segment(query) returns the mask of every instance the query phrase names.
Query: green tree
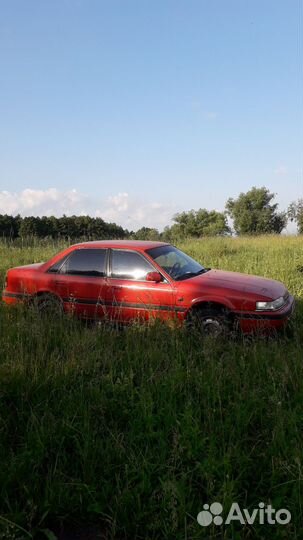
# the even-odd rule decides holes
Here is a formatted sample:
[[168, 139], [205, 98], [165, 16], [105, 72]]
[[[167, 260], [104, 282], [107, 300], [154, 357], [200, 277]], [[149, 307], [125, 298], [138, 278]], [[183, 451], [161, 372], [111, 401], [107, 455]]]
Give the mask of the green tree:
[[[170, 230], [172, 237], [196, 237], [224, 235], [230, 233], [230, 230], [227, 223], [226, 215], [222, 212], [218, 212], [214, 210], [209, 211], [205, 209], [200, 209], [198, 210], [192, 210], [185, 212], [177, 213], [173, 218], [174, 223]], [[165, 233], [168, 233], [167, 229]]]
[[289, 207], [288, 210], [288, 216], [292, 222], [296, 222], [298, 229], [299, 234], [303, 234], [303, 199], [300, 199], [296, 202], [292, 202]]
[[143, 240], [150, 240], [155, 241], [160, 239], [160, 234], [159, 232], [156, 228], [142, 227], [134, 233], [133, 232], [132, 236], [134, 239]]
[[19, 229], [19, 236], [21, 237], [25, 237], [38, 236], [39, 232], [39, 218], [32, 216], [28, 217], [24, 217], [21, 221]]
[[279, 234], [287, 224], [287, 216], [285, 212], [278, 213], [278, 203], [271, 204], [276, 194], [271, 193], [267, 188], [263, 187], [259, 188], [254, 187], [246, 193], [240, 193], [237, 199], [228, 199], [226, 206], [227, 213], [233, 220], [235, 230], [237, 234], [249, 234], [254, 235], [275, 233]]
[[79, 216], [68, 216], [64, 215], [59, 218], [52, 216], [49, 217], [45, 216], [40, 217], [30, 216], [22, 218], [18, 215], [14, 217], [7, 215], [0, 215], [0, 237], [7, 237], [12, 238], [23, 237], [58, 238], [62, 237], [74, 240], [95, 240], [109, 238], [122, 239], [129, 236], [129, 232], [118, 225], [114, 223], [106, 223], [101, 217]]
[[7, 215], [0, 215], [0, 235], [1, 237], [5, 237], [13, 239], [17, 237], [18, 235], [19, 228], [20, 224], [20, 216], [18, 215], [15, 217]]

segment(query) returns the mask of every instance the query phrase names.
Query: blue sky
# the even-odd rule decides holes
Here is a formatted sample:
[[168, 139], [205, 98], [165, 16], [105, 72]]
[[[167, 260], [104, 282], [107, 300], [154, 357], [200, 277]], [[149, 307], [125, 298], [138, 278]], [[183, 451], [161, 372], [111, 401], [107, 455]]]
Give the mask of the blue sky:
[[301, 0], [173, 0], [26, 0], [0, 0], [0, 212], [31, 214], [91, 213], [135, 229], [144, 224], [162, 228], [176, 211], [202, 207], [223, 209], [227, 198], [256, 185], [265, 185], [278, 195], [281, 208], [303, 195], [303, 93], [302, 4]]

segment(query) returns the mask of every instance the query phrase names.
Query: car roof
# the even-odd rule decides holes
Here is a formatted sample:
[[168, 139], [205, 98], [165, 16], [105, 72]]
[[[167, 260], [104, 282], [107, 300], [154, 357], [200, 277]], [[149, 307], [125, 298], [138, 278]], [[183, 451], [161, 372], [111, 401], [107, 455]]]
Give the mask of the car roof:
[[140, 251], [162, 246], [169, 245], [169, 244], [165, 242], [153, 241], [126, 240], [104, 240], [100, 241], [93, 241], [76, 244], [71, 247], [76, 248], [120, 248], [131, 249]]

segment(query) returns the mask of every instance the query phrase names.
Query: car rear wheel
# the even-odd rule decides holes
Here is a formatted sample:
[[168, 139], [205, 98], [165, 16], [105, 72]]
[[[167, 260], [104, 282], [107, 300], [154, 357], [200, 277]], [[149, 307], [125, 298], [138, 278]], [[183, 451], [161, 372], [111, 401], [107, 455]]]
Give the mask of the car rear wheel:
[[37, 307], [39, 312], [43, 315], [58, 317], [58, 316], [62, 315], [63, 311], [63, 306], [61, 301], [55, 295], [45, 293], [39, 296], [35, 300], [35, 304]]
[[205, 308], [197, 309], [193, 310], [189, 317], [188, 322], [188, 326], [197, 330], [205, 336], [219, 337], [220, 336], [226, 336], [229, 332], [231, 328], [230, 321], [228, 317], [228, 313], [223, 309], [214, 308], [210, 307], [211, 308]]

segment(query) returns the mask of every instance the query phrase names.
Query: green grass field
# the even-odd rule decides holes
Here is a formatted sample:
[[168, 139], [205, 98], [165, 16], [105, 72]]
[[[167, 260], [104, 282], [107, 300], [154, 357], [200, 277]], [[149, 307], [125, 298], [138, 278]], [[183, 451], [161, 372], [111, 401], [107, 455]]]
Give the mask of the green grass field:
[[[211, 539], [303, 539], [302, 476], [303, 423], [303, 237], [264, 237], [239, 239], [210, 239], [184, 242], [178, 246], [206, 266], [257, 274], [283, 281], [298, 300], [293, 334], [268, 341], [262, 339], [215, 341], [163, 326], [133, 327], [121, 332], [108, 327], [87, 327], [74, 319], [54, 320], [42, 319], [34, 312], [0, 306], [0, 539], [15, 540], [34, 538], [54, 540], [62, 524], [66, 530], [93, 530], [92, 537], [84, 534], [83, 539], [104, 537], [110, 539], [182, 540]], [[291, 510], [292, 518], [290, 525], [238, 525], [201, 527], [195, 520], [204, 503], [221, 502], [226, 512], [234, 501], [244, 508], [254, 509], [260, 501]], [[1, 280], [3, 284], [6, 269], [12, 266], [46, 260], [59, 249], [57, 245], [13, 246], [1, 244], [0, 249]]]

